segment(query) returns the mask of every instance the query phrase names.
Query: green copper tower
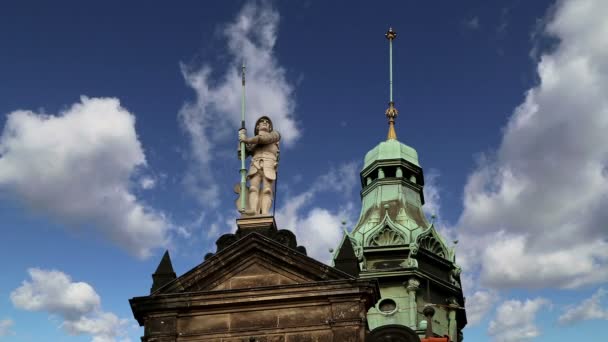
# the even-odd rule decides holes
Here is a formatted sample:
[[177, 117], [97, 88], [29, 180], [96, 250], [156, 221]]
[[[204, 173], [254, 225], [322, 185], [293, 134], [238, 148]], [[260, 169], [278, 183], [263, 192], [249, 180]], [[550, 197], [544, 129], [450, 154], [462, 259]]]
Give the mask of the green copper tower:
[[423, 190], [424, 180], [423, 172], [415, 149], [398, 141], [395, 128], [398, 111], [393, 100], [392, 45], [397, 35], [391, 27], [385, 35], [389, 42], [389, 59], [390, 89], [389, 106], [385, 113], [389, 126], [387, 138], [366, 153], [360, 176], [362, 188], [361, 193], [361, 212], [357, 223], [350, 232], [346, 232], [334, 255], [334, 266], [361, 278], [377, 278], [380, 285], [382, 299], [367, 314], [369, 329], [373, 331], [388, 327], [400, 326], [422, 337], [449, 336], [450, 341], [460, 341], [462, 337], [461, 330], [467, 324], [460, 278], [461, 268], [456, 264], [454, 248], [449, 246], [423, 212], [424, 198]]

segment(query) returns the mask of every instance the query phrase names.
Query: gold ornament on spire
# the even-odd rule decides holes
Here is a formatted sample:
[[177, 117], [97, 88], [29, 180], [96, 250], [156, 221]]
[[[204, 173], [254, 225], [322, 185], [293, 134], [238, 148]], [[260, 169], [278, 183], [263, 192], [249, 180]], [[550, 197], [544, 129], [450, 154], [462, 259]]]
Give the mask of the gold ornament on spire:
[[397, 35], [395, 31], [394, 32], [391, 26], [385, 35], [385, 37], [390, 40], [391, 40], [395, 39]]
[[396, 140], [397, 138], [396, 132], [394, 126], [395, 122], [395, 118], [396, 118], [398, 114], [398, 110], [394, 107], [394, 102], [390, 101], [392, 102], [389, 102], [389, 107], [385, 112], [387, 119], [388, 117], [389, 129], [387, 137], [387, 140], [392, 140], [390, 139]]
[[389, 107], [385, 113], [388, 120], [389, 125], [389, 129], [387, 137], [387, 140], [396, 140], [397, 138], [396, 132], [394, 127], [395, 125], [395, 119], [398, 115], [398, 111], [395, 107], [393, 99], [393, 91], [392, 58], [392, 41], [396, 38], [397, 34], [391, 27], [386, 33], [385, 36], [389, 41], [389, 72], [390, 80], [389, 78], [390, 94]]

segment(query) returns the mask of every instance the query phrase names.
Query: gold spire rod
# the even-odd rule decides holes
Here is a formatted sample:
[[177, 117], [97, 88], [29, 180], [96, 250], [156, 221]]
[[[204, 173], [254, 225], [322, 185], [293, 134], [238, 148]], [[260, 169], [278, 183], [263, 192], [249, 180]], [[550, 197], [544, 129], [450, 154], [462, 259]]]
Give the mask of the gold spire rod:
[[394, 105], [393, 96], [393, 91], [392, 58], [392, 42], [397, 36], [396, 32], [390, 27], [385, 36], [389, 41], [389, 84], [390, 90], [389, 107], [385, 113], [388, 119], [389, 127], [388, 135], [387, 136], [387, 141], [392, 139], [396, 140], [397, 136], [394, 128], [395, 120], [398, 114], [398, 112]]

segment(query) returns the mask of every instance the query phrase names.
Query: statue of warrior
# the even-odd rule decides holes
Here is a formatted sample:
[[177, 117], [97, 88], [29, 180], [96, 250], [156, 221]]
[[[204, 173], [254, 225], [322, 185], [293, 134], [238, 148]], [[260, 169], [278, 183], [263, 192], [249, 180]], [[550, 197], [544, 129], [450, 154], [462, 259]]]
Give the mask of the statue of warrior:
[[246, 156], [251, 154], [252, 158], [247, 177], [249, 181], [248, 196], [248, 202], [245, 214], [250, 215], [269, 215], [272, 205], [274, 184], [277, 176], [280, 134], [273, 129], [272, 121], [266, 116], [262, 116], [256, 121], [255, 128], [255, 137], [247, 138], [245, 129], [239, 130], [239, 141], [245, 143]]

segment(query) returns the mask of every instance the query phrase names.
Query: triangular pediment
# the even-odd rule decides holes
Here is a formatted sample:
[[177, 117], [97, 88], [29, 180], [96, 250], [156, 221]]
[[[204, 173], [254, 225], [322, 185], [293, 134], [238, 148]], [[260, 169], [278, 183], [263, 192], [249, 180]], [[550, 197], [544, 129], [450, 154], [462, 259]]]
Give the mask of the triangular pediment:
[[314, 281], [314, 280], [302, 276], [287, 269], [266, 263], [267, 261], [257, 256], [224, 274], [214, 282], [206, 284], [197, 290], [201, 291], [232, 290], [238, 289], [259, 287], [303, 283]]
[[256, 233], [251, 233], [211, 257], [194, 268], [157, 291], [152, 295], [189, 292], [233, 290], [294, 284], [300, 284], [331, 280], [350, 279], [352, 276], [315, 260], [288, 247]]

